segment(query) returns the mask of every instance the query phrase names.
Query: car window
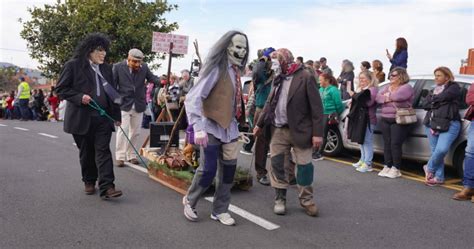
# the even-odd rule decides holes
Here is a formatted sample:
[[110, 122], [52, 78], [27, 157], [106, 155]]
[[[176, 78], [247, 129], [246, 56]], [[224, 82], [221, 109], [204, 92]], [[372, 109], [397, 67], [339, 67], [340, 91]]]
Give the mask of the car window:
[[[423, 84], [418, 98], [415, 103], [414, 107], [420, 109], [422, 109], [425, 103], [427, 97], [431, 90], [435, 87], [435, 83], [434, 80], [424, 80], [422, 84]], [[458, 83], [461, 88], [460, 106], [458, 108], [463, 109], [467, 108], [467, 104], [464, 102], [467, 92], [467, 91], [470, 86], [471, 85], [463, 82], [455, 82]]]

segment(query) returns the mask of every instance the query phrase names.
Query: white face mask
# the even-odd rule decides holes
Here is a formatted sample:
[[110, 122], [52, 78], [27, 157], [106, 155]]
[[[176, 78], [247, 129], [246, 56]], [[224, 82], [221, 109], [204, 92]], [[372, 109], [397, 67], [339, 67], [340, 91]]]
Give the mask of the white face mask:
[[230, 63], [234, 65], [243, 66], [242, 63], [247, 53], [247, 39], [242, 35], [238, 34], [238, 35], [233, 36], [231, 45], [227, 48], [228, 54], [228, 59]]
[[272, 64], [271, 68], [274, 72], [276, 77], [277, 76], [281, 73], [281, 67], [280, 63], [278, 59], [271, 59]]

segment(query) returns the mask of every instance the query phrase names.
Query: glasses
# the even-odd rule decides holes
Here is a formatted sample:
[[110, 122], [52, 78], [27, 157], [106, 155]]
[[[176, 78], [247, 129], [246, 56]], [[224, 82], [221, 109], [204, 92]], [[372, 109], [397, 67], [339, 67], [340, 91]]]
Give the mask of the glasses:
[[400, 75], [396, 74], [390, 74], [390, 77], [398, 77]]

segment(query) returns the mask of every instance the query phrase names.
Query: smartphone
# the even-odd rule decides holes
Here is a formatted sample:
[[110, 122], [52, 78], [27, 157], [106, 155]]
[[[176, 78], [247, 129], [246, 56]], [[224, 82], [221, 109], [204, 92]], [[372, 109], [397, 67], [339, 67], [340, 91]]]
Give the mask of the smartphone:
[[389, 52], [387, 48], [386, 50], [386, 54], [389, 55]]

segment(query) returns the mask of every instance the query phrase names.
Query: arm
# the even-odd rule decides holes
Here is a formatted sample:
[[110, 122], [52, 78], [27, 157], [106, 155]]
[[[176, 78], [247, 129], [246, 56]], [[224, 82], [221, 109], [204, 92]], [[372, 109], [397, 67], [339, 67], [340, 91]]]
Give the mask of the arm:
[[71, 62], [67, 62], [62, 70], [57, 84], [56, 89], [58, 95], [61, 99], [65, 99], [78, 106], [82, 105], [82, 99], [84, 95], [83, 93], [73, 89], [73, 82], [74, 78], [73, 71], [73, 63]]
[[160, 78], [153, 74], [146, 64], [143, 66], [146, 66], [146, 78], [148, 82], [153, 82], [155, 84], [160, 84]]
[[188, 94], [185, 101], [185, 105], [186, 111], [188, 118], [189, 124], [193, 125], [194, 131], [196, 132], [204, 130], [204, 125], [202, 121], [202, 104], [203, 100], [207, 98], [209, 94], [214, 87], [217, 81], [219, 74], [218, 68], [214, 68], [206, 77], [200, 79], [198, 83], [194, 86]]
[[388, 90], [388, 84], [387, 86], [382, 89], [382, 90], [378, 92], [375, 100], [378, 104], [384, 104], [386, 101], [386, 97], [385, 95]]
[[20, 96], [22, 91], [23, 91], [23, 88], [21, 84], [18, 88], [17, 94], [15, 98], [15, 99], [19, 99]]
[[343, 112], [344, 108], [344, 106], [342, 102], [340, 91], [337, 90], [337, 89], [330, 91], [331, 97], [334, 101], [336, 107], [336, 111], [339, 115], [340, 114]]
[[377, 92], [377, 88], [375, 87], [371, 87], [370, 89], [369, 87], [370, 95], [370, 100], [368, 100], [366, 104], [367, 104], [367, 107], [371, 107], [375, 105], [376, 103]]
[[272, 100], [274, 95], [275, 95], [276, 87], [273, 87], [269, 95], [262, 111], [259, 117], [259, 119], [254, 121], [256, 127], [263, 128], [265, 123], [264, 122], [267, 115], [270, 110], [270, 104]]
[[406, 50], [402, 50], [402, 51], [390, 60], [391, 63], [396, 65], [398, 66], [402, 64], [407, 61], [408, 55], [408, 54]]
[[389, 98], [390, 98], [391, 101], [396, 102], [400, 102], [407, 101], [412, 98], [413, 94], [414, 96], [414, 91], [412, 87], [408, 84], [405, 84], [400, 87], [399, 87], [397, 91], [391, 93]]
[[466, 100], [465, 100], [468, 105], [474, 105], [474, 82], [470, 87], [468, 91], [466, 96]]
[[311, 76], [306, 84], [306, 91], [309, 102], [309, 105], [311, 109], [312, 123], [313, 123], [312, 130], [312, 137], [323, 137], [323, 106], [320, 95], [316, 87], [315, 78]]
[[451, 101], [459, 99], [461, 95], [461, 90], [458, 84], [456, 83], [451, 83], [444, 91], [437, 95], [434, 95], [432, 99], [432, 101], [436, 103], [443, 102], [451, 102]]

